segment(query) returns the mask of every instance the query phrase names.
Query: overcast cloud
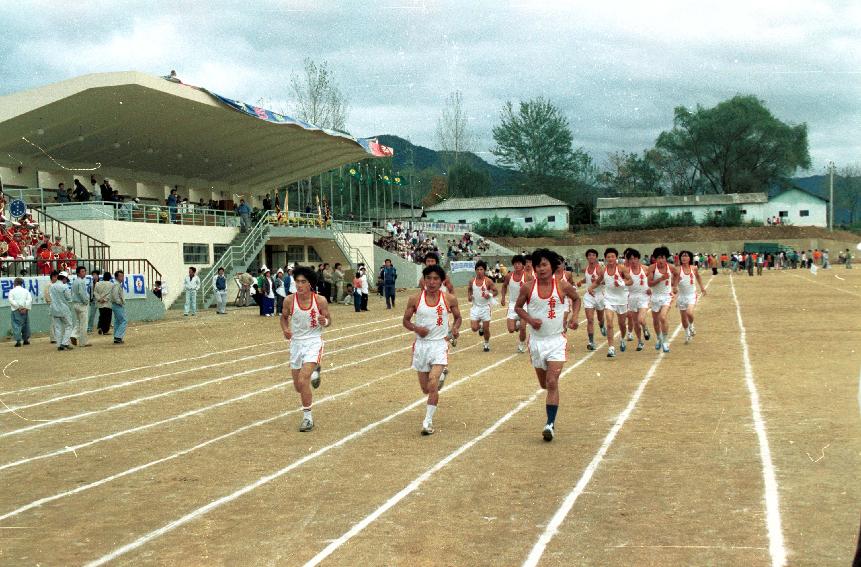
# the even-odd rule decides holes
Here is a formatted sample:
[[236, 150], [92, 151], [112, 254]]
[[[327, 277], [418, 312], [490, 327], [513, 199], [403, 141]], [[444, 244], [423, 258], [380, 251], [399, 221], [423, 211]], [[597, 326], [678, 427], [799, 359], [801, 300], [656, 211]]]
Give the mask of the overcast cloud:
[[452, 90], [462, 90], [482, 157], [493, 145], [491, 131], [503, 103], [544, 95], [559, 105], [570, 120], [576, 143], [600, 162], [615, 150], [638, 151], [651, 146], [660, 131], [671, 127], [674, 106], [712, 105], [738, 93], [758, 95], [782, 121], [808, 124], [814, 173], [820, 173], [831, 158], [839, 165], [861, 161], [861, 2], [726, 0], [719, 2], [570, 2], [494, 1], [426, 2], [415, 0], [384, 0], [376, 2], [257, 1], [237, 7], [238, 3], [175, 1], [160, 2], [2, 2], [0, 12], [4, 30], [0, 42], [0, 95], [88, 73], [135, 70], [162, 75], [175, 68], [182, 80], [228, 96], [290, 113], [289, 78], [306, 57], [329, 61], [351, 103], [348, 128], [356, 137], [392, 133], [433, 148], [434, 128], [444, 100]]

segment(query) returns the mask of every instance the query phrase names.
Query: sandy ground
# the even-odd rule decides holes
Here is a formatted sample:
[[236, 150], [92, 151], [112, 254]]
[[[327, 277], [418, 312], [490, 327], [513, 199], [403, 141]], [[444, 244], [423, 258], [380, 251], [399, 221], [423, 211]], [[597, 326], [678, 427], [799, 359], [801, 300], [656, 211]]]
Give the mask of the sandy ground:
[[[299, 565], [317, 557], [326, 565], [518, 565], [533, 557], [542, 565], [770, 565], [785, 552], [787, 565], [848, 565], [854, 552], [859, 521], [861, 446], [859, 403], [861, 270], [811, 273], [802, 271], [714, 278], [698, 308], [697, 337], [687, 346], [678, 334], [668, 355], [630, 349], [615, 359], [585, 351], [585, 330], [572, 331], [555, 441], [543, 443], [544, 403], [526, 354], [516, 354], [514, 337], [503, 333], [502, 309], [495, 312], [491, 353], [482, 353], [476, 336], [466, 332], [450, 356], [450, 378], [441, 396], [434, 437], [419, 436], [425, 406], [409, 362], [412, 337], [400, 325], [400, 311], [389, 311], [374, 297], [368, 314], [334, 306], [335, 326], [328, 330], [323, 385], [315, 393], [315, 431], [299, 434], [298, 398], [289, 381], [286, 348], [276, 319], [258, 318], [254, 308], [132, 326], [123, 347], [96, 335], [93, 347], [59, 354], [44, 337], [19, 350], [3, 343], [0, 428], [0, 565], [76, 565], [111, 557], [116, 565]], [[761, 442], [753, 412], [750, 384], [755, 386], [776, 485], [766, 489]], [[747, 335], [742, 342], [733, 288]], [[765, 502], [769, 491], [778, 498], [770, 516]], [[538, 552], [535, 547], [543, 533], [550, 536]], [[556, 512], [558, 530], [546, 530]]]

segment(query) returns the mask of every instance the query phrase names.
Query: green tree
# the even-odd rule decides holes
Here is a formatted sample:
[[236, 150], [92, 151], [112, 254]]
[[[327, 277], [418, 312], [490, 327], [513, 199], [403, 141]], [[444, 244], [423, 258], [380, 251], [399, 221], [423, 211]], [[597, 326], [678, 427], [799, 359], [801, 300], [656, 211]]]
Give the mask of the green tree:
[[592, 159], [581, 149], [573, 149], [573, 137], [567, 120], [559, 109], [549, 101], [540, 97], [529, 101], [521, 101], [516, 112], [511, 102], [506, 102], [500, 114], [500, 123], [492, 131], [496, 145], [491, 151], [497, 158], [500, 165], [518, 170], [532, 177], [547, 177], [570, 178], [576, 177], [589, 167]]
[[480, 171], [475, 169], [461, 162], [448, 170], [448, 195], [452, 197], [478, 197], [490, 194], [491, 190], [491, 179], [488, 171]]
[[661, 175], [649, 158], [646, 152], [641, 158], [638, 154], [621, 151], [610, 154], [607, 169], [600, 175], [599, 180], [604, 187], [619, 196], [647, 196], [661, 194], [662, 190], [660, 185]]
[[799, 168], [809, 168], [811, 163], [809, 154], [806, 124], [790, 125], [775, 118], [760, 99], [749, 95], [738, 95], [711, 108], [699, 106], [693, 111], [683, 107], [675, 108], [674, 129], [660, 133], [655, 148], [669, 160], [674, 160], [695, 173], [707, 193], [725, 193], [765, 191], [772, 183], [788, 178]]

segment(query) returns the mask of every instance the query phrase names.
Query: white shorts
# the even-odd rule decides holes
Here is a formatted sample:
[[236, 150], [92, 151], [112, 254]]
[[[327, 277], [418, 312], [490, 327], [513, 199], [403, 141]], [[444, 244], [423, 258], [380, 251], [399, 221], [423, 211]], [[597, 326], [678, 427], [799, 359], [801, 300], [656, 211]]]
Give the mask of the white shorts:
[[508, 308], [507, 315], [507, 319], [511, 320], [518, 321], [520, 320], [520, 316], [515, 312], [515, 304], [513, 303], [509, 303]]
[[605, 303], [605, 310], [612, 311], [620, 315], [624, 315], [628, 309], [627, 304], [615, 304]]
[[645, 294], [632, 294], [634, 295], [629, 295], [627, 308], [629, 312], [636, 312], [640, 309], [649, 309], [649, 296]]
[[596, 293], [594, 297], [587, 291], [583, 296], [583, 304], [585, 309], [590, 309], [605, 310], [605, 304], [604, 297], [603, 293]]
[[290, 347], [290, 359], [291, 369], [298, 370], [305, 364], [310, 363], [321, 364], [324, 342], [321, 338], [315, 337], [305, 339], [291, 340]]
[[652, 295], [650, 301], [650, 305], [651, 311], [656, 312], [661, 311], [662, 307], [670, 305], [672, 301], [672, 297], [669, 295]]
[[489, 305], [481, 306], [472, 305], [470, 312], [470, 321], [476, 321], [487, 322], [491, 321], [491, 310]]
[[697, 297], [696, 293], [690, 294], [679, 295], [677, 299], [677, 305], [680, 311], [685, 311], [690, 306], [696, 305], [697, 301]]
[[529, 336], [529, 350], [532, 364], [534, 368], [538, 369], [547, 370], [547, 362], [563, 362], [567, 361], [567, 337], [561, 334], [556, 336], [544, 337]]
[[448, 353], [449, 343], [445, 340], [415, 340], [413, 347], [413, 357], [412, 368], [419, 372], [430, 372], [432, 366], [437, 365], [447, 366], [448, 362]]

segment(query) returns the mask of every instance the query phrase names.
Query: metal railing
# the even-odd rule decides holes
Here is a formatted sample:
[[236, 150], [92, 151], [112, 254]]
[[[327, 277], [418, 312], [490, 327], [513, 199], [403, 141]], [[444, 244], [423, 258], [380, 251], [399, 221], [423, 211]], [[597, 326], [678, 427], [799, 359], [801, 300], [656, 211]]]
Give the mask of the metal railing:
[[52, 239], [52, 243], [59, 235], [64, 248], [71, 245], [76, 256], [82, 258], [92, 258], [98, 260], [105, 260], [110, 258], [110, 246], [103, 242], [83, 232], [48, 214], [43, 209], [31, 208], [30, 212], [42, 231]]
[[230, 227], [239, 225], [239, 219], [235, 212], [204, 208], [195, 205], [187, 208], [174, 207], [129, 201], [120, 203], [100, 201], [88, 201], [84, 202], [56, 203], [44, 203], [44, 210], [56, 211], [55, 216], [61, 216], [66, 220], [92, 220], [96, 219], [161, 224], [177, 224], [181, 225]]
[[7, 203], [17, 199], [22, 200], [29, 206], [39, 206], [45, 203], [46, 193], [50, 193], [52, 191], [39, 188], [11, 188], [4, 185], [3, 190]]
[[361, 249], [352, 246], [341, 231], [334, 227], [332, 229], [335, 242], [350, 263], [353, 269], [357, 269], [359, 264], [363, 264], [366, 269], [366, 273], [370, 284], [374, 284], [375, 276]]
[[108, 271], [112, 274], [121, 269], [125, 274], [143, 274], [147, 285], [152, 286], [154, 282], [161, 280], [161, 274], [147, 259], [85, 258], [75, 258], [73, 259], [42, 260], [36, 259], [10, 260], [0, 260], [0, 274], [5, 277], [23, 277], [48, 276], [52, 270], [67, 271], [71, 274], [79, 266], [87, 267], [87, 274], [96, 269], [103, 271]]
[[334, 227], [342, 231], [353, 232], [369, 232], [372, 228], [372, 222], [361, 222], [328, 218], [321, 218], [317, 213], [307, 213], [295, 211], [291, 211], [281, 212], [279, 216], [275, 211], [266, 211], [270, 225], [274, 226], [301, 227], [325, 229]]
[[266, 214], [261, 216], [240, 244], [228, 247], [201, 278], [201, 283], [199, 296], [205, 308], [210, 304], [210, 293], [214, 298], [214, 288], [218, 267], [231, 268], [236, 265], [250, 261], [252, 255], [258, 252], [260, 246], [268, 239], [269, 220]]

